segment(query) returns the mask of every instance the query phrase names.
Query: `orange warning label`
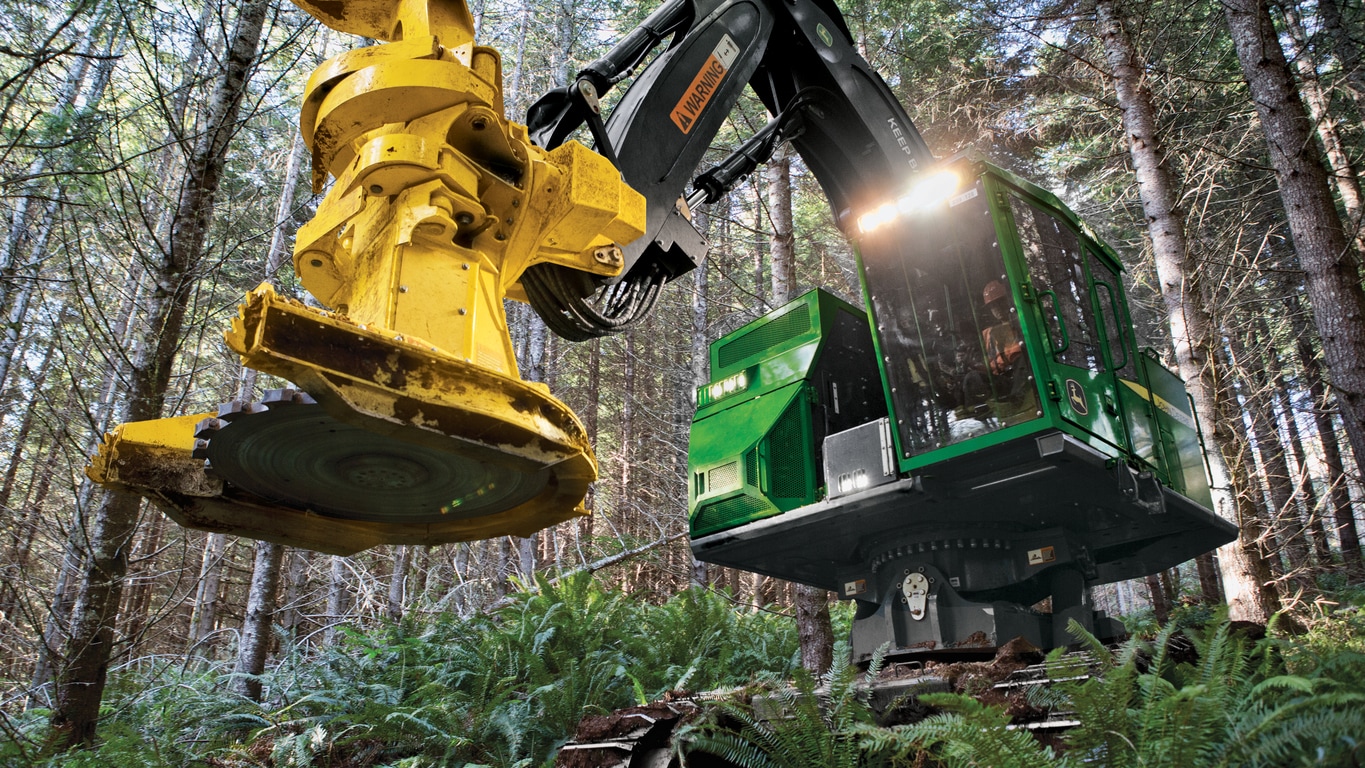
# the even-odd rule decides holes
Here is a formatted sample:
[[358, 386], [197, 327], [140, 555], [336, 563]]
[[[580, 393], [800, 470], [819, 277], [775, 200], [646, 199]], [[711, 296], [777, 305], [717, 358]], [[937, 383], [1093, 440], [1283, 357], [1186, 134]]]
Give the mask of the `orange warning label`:
[[723, 35], [721, 40], [669, 115], [682, 133], [687, 134], [708, 104], [733, 63], [739, 49], [728, 35]]

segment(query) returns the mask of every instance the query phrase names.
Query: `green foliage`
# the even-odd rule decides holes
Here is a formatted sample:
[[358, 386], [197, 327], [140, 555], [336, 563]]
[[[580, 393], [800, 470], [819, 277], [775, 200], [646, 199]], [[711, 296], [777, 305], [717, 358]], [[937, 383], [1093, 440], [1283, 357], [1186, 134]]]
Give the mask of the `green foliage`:
[[679, 738], [688, 754], [704, 753], [715, 755], [744, 768], [778, 768], [880, 766], [905, 765], [904, 742], [892, 731], [875, 727], [864, 684], [875, 679], [880, 668], [880, 659], [875, 659], [863, 681], [848, 660], [848, 647], [836, 647], [832, 669], [817, 678], [799, 667], [792, 685], [776, 683], [766, 695], [763, 707], [736, 701], [723, 701], [711, 715], [710, 721], [688, 729]]
[[[1359, 758], [1365, 726], [1365, 693], [1358, 684], [1355, 651], [1334, 649], [1322, 637], [1253, 642], [1237, 635], [1225, 619], [1201, 627], [1192, 613], [1183, 627], [1172, 622], [1149, 641], [1134, 639], [1115, 650], [1106, 647], [1073, 622], [1072, 631], [1091, 661], [1058, 650], [1049, 655], [1048, 670], [1055, 684], [1035, 692], [1033, 704], [1065, 713], [1080, 722], [1056, 749], [1038, 742], [1029, 731], [1013, 727], [1006, 710], [964, 694], [928, 694], [919, 699], [940, 711], [915, 725], [877, 729], [855, 683], [856, 674], [842, 661], [821, 681], [798, 673], [795, 687], [778, 688], [762, 716], [751, 704], [721, 703], [711, 721], [688, 732], [688, 751], [714, 754], [741, 766], [941, 765], [949, 768], [979, 766], [1032, 768], [1202, 766], [1344, 766]], [[1286, 658], [1314, 653], [1308, 649], [1319, 648], [1317, 665], [1296, 674], [1286, 669]]]
[[1365, 726], [1365, 625], [1353, 597], [1345, 596], [1304, 635], [1253, 642], [1235, 633], [1225, 619], [1200, 626], [1197, 616], [1111, 650], [1074, 625], [1073, 632], [1091, 654], [1091, 667], [1057, 651], [1049, 657], [1049, 673], [1057, 682], [1033, 703], [1072, 713], [1081, 722], [1056, 749], [1039, 744], [1025, 729], [1011, 729], [1006, 711], [961, 694], [935, 694], [922, 699], [940, 712], [913, 726], [877, 728], [859, 684], [877, 674], [859, 675], [842, 648], [831, 671], [818, 679], [794, 667], [796, 640], [791, 620], [771, 613], [736, 609], [726, 595], [692, 588], [659, 605], [602, 587], [589, 576], [574, 575], [554, 583], [543, 577], [491, 615], [462, 619], [447, 615], [368, 631], [344, 629], [335, 645], [315, 649], [282, 637], [277, 666], [265, 674], [266, 703], [258, 704], [231, 694], [228, 664], [146, 659], [113, 675], [98, 750], [42, 759], [47, 713], [37, 709], [10, 717], [0, 749], [0, 765], [123, 766], [534, 766], [547, 764], [584, 714], [609, 712], [677, 689], [708, 690], [795, 674], [795, 686], [769, 685], [766, 707], [727, 701], [684, 732], [688, 752], [715, 754], [742, 766], [1266, 766], [1339, 766], [1359, 757]]
[[[444, 614], [424, 624], [410, 621], [367, 632], [343, 627], [335, 644], [313, 649], [283, 637], [277, 665], [262, 676], [266, 698], [261, 705], [230, 693], [230, 666], [198, 662], [185, 667], [151, 662], [113, 676], [98, 750], [55, 758], [50, 765], [177, 766], [208, 763], [219, 766], [474, 766], [533, 766], [547, 763], [584, 715], [609, 712], [677, 689], [742, 685], [757, 673], [786, 673], [797, 648], [794, 627], [788, 617], [736, 608], [726, 595], [691, 588], [657, 607], [620, 591], [606, 590], [589, 575], [575, 574], [554, 582], [542, 576], [493, 614], [464, 619]], [[47, 717], [32, 713], [9, 723], [22, 737], [0, 745], [0, 764], [35, 761], [36, 745], [43, 743]]]
[[899, 731], [913, 744], [932, 754], [950, 768], [989, 765], [999, 768], [1030, 768], [1056, 764], [1056, 757], [1051, 750], [1040, 745], [1028, 731], [1009, 728], [1010, 718], [1001, 707], [984, 705], [972, 697], [962, 694], [941, 693], [922, 696], [921, 702], [940, 708], [943, 712]]
[[[1349, 764], [1365, 728], [1365, 692], [1329, 678], [1286, 673], [1284, 666], [1284, 643], [1272, 640], [1254, 644], [1234, 634], [1225, 620], [1202, 629], [1165, 627], [1152, 642], [1133, 639], [1115, 651], [1107, 648], [1073, 622], [1070, 630], [1095, 661], [1096, 671], [1059, 651], [1049, 656], [1049, 675], [1058, 682], [1034, 695], [1035, 703], [1068, 712], [1082, 724], [1066, 734], [1063, 751], [1053, 752], [1018, 730], [1009, 730], [1005, 712], [958, 694], [935, 694], [922, 700], [947, 711], [902, 731], [949, 766], [1063, 766], [1102, 765], [1108, 768], [1178, 766], [1320, 766]], [[1172, 649], [1192, 644], [1195, 660], [1178, 659]]]

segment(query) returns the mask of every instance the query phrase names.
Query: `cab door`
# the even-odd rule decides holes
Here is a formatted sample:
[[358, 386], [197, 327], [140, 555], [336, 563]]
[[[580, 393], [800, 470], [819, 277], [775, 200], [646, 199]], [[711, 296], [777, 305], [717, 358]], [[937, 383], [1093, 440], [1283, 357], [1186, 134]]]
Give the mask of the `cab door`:
[[[1122, 306], [1117, 276], [1110, 271], [1097, 285], [1092, 279], [1092, 271], [1101, 262], [1068, 221], [1033, 199], [1013, 193], [1008, 196], [1018, 244], [1028, 275], [1033, 319], [1041, 330], [1043, 354], [1038, 357], [1045, 374], [1044, 391], [1057, 403], [1061, 417], [1079, 429], [1125, 453], [1132, 450], [1124, 421], [1117, 365], [1133, 365], [1124, 327], [1117, 322], [1124, 314], [1106, 320], [1106, 307]], [[1112, 351], [1107, 347], [1111, 328], [1117, 344]]]
[[1093, 244], [1087, 244], [1086, 248], [1093, 300], [1107, 369], [1113, 376], [1114, 392], [1113, 399], [1102, 398], [1106, 411], [1119, 420], [1120, 427], [1125, 430], [1130, 457], [1138, 459], [1152, 469], [1162, 468], [1157, 423], [1145, 375], [1132, 333], [1132, 321], [1128, 312], [1119, 272], [1110, 260], [1100, 255]]

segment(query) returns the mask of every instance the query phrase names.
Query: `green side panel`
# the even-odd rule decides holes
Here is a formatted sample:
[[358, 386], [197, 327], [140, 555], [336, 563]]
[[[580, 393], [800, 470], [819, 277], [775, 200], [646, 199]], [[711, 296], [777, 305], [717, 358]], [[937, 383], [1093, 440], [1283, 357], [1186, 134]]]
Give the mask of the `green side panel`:
[[739, 403], [694, 421], [689, 442], [690, 510], [689, 526], [692, 537], [702, 536], [810, 504], [818, 500], [811, 413], [811, 394], [805, 382], [799, 381], [777, 391]]
[[[811, 475], [807, 466], [807, 456], [812, 453], [813, 439], [806, 415], [809, 411], [806, 390], [802, 387], [802, 396], [794, 400], [778, 419], [761, 446], [759, 461], [768, 468], [764, 489], [785, 510], [814, 500], [810, 485]], [[797, 504], [790, 506], [782, 504], [793, 499], [798, 500]]]
[[708, 469], [722, 462], [738, 457], [755, 446], [772, 428], [800, 390], [798, 382], [768, 394], [743, 401], [700, 418], [693, 423], [689, 440], [689, 467], [695, 470]]
[[836, 324], [839, 313], [847, 313], [865, 321], [866, 310], [821, 289], [813, 289], [782, 306], [713, 342], [710, 347], [710, 380], [715, 382], [763, 364], [766, 382], [786, 383], [809, 375], [814, 350], [793, 359], [797, 366], [779, 364], [773, 369], [773, 361], [806, 345], [824, 345]]
[[1161, 423], [1146, 387], [1137, 382], [1124, 378], [1117, 390], [1128, 433], [1131, 456], [1149, 470], [1154, 471], [1163, 485], [1178, 489], [1182, 486], [1177, 478], [1174, 483], [1166, 459], [1167, 446], [1160, 440]]
[[810, 303], [795, 304], [788, 311], [752, 328], [746, 328], [745, 332], [716, 346], [717, 359], [714, 370], [722, 374], [740, 363], [745, 363], [760, 355], [767, 356], [772, 354], [773, 348], [811, 332], [812, 328]]
[[1114, 396], [1113, 374], [1066, 366], [1050, 360], [1045, 362], [1051, 384], [1062, 395], [1055, 405], [1062, 417], [1085, 432], [1120, 450], [1126, 450], [1126, 439], [1122, 432], [1122, 421], [1119, 416], [1119, 405]]
[[1197, 422], [1182, 380], [1144, 353], [1140, 358], [1150, 389], [1150, 400], [1160, 436], [1159, 445], [1171, 487], [1211, 510], [1213, 505], [1203, 457], [1203, 448]]
[[771, 503], [759, 496], [745, 494], [719, 501], [708, 503], [690, 518], [690, 536], [696, 538], [778, 514], [780, 512]]
[[710, 350], [711, 380], [717, 381], [800, 345], [819, 341], [818, 323], [821, 291], [811, 291], [767, 315], [750, 323], [712, 343]]

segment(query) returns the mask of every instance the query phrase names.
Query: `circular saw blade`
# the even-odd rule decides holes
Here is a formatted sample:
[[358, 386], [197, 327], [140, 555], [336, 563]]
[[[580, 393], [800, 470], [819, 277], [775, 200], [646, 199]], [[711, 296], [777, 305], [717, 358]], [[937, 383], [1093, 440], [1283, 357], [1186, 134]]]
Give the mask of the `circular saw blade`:
[[209, 470], [229, 484], [272, 502], [344, 519], [392, 523], [428, 523], [493, 515], [521, 504], [541, 493], [549, 481], [548, 470], [530, 472], [478, 461], [370, 431], [336, 420], [304, 393], [287, 389], [269, 391], [261, 403], [229, 403], [220, 408], [220, 418], [201, 421], [195, 437], [200, 438], [195, 454], [207, 458]]

